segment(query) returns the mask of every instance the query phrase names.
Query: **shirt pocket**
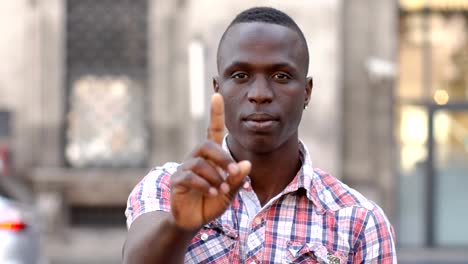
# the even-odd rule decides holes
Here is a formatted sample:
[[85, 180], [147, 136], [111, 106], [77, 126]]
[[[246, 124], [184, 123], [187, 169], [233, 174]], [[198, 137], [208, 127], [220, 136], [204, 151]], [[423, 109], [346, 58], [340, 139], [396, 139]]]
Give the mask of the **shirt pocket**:
[[235, 246], [237, 235], [231, 228], [219, 225], [215, 223], [211, 223], [204, 226], [196, 235], [192, 240], [185, 257], [185, 263], [210, 263], [214, 262], [219, 263], [224, 263], [228, 264], [232, 258], [233, 249]]
[[304, 243], [298, 242], [288, 241], [286, 245], [287, 249], [285, 255], [285, 263], [297, 263], [304, 264], [308, 263], [331, 264], [342, 264], [347, 263], [347, 254], [343, 252], [329, 250], [323, 245], [319, 243]]

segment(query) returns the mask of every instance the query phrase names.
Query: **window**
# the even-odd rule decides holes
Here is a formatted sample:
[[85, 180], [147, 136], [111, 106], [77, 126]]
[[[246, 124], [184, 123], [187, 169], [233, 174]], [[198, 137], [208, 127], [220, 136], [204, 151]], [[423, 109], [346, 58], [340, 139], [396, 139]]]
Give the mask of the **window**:
[[82, 0], [78, 1], [67, 0], [66, 46], [67, 84], [67, 121], [65, 139], [65, 160], [73, 167], [134, 167], [144, 165], [148, 150], [148, 133], [145, 122], [145, 97], [147, 78], [147, 0], [141, 0]]
[[398, 105], [396, 137], [399, 143], [400, 185], [400, 214], [398, 228], [400, 245], [423, 247], [431, 246], [454, 247], [468, 247], [468, 230], [463, 228], [468, 216], [468, 208], [466, 204], [468, 194], [465, 190], [468, 185], [468, 20], [466, 1], [401, 1], [400, 32], [400, 70], [398, 84]]

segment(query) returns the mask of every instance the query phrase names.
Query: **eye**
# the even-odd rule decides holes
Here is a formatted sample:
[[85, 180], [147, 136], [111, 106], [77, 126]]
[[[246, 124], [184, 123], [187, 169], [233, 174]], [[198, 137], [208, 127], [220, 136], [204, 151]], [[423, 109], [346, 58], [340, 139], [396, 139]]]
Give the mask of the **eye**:
[[272, 77], [273, 77], [273, 79], [281, 81], [286, 81], [292, 78], [291, 77], [291, 76], [287, 74], [282, 72], [277, 72], [279, 73], [275, 73]]
[[248, 75], [244, 72], [236, 72], [232, 74], [231, 77], [231, 78], [235, 79], [244, 80], [242, 79], [247, 79], [248, 77]]

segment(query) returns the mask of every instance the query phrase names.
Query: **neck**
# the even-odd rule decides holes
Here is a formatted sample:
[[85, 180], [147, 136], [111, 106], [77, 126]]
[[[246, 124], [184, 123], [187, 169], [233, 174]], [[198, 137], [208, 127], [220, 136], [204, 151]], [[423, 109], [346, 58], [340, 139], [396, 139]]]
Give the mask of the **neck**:
[[252, 187], [260, 201], [262, 206], [279, 193], [292, 181], [301, 167], [301, 163], [299, 153], [299, 143], [297, 134], [277, 148], [267, 153], [257, 153], [244, 148], [239, 144], [232, 142], [235, 140], [228, 138], [228, 144], [233, 157], [237, 160], [248, 160], [252, 163], [252, 168], [249, 175], [251, 179]]

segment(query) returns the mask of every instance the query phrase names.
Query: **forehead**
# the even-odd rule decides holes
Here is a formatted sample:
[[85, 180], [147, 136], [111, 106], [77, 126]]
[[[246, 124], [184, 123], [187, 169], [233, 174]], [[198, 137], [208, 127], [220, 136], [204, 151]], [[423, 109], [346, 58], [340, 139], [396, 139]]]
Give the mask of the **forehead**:
[[257, 64], [278, 64], [285, 63], [290, 64], [298, 68], [305, 68], [306, 63], [305, 60], [305, 48], [298, 33], [290, 28], [280, 25], [257, 22], [252, 22], [248, 23], [238, 23], [229, 28], [220, 44], [218, 53], [219, 71], [227, 67], [234, 62], [239, 62]]

